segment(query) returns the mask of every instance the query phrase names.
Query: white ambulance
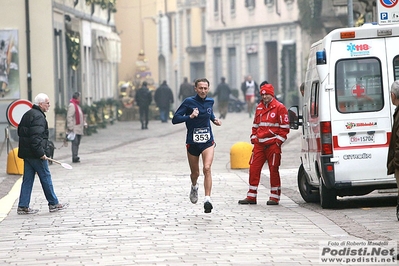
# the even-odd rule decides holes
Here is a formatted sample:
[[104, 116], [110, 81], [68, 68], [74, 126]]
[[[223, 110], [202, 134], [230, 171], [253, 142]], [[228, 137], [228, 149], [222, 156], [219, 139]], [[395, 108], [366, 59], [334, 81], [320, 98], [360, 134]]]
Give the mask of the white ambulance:
[[393, 106], [390, 99], [390, 87], [394, 80], [399, 79], [399, 25], [378, 25], [368, 24], [361, 27], [336, 29], [311, 46], [304, 85], [304, 94], [300, 111], [297, 105], [289, 109], [291, 129], [298, 129], [301, 125], [302, 135], [301, 163], [298, 173], [298, 185], [301, 195], [306, 202], [320, 202], [323, 208], [333, 208], [336, 204], [337, 196], [365, 195], [377, 189], [397, 188], [395, 178], [387, 175], [386, 162], [392, 124]]

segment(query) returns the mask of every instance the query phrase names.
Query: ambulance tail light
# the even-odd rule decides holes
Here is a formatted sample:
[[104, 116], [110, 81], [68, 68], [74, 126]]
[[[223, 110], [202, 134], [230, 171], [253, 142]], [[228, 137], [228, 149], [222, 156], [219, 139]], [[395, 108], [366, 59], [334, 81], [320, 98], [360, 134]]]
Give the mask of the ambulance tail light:
[[354, 31], [348, 31], [346, 32], [341, 32], [340, 34], [340, 38], [343, 39], [352, 39], [356, 37], [356, 32]]
[[326, 169], [328, 172], [332, 172], [334, 170], [334, 166], [331, 164], [327, 165], [326, 164]]
[[320, 128], [321, 136], [320, 134], [321, 146], [321, 154], [324, 155], [332, 155], [333, 151], [332, 139], [331, 122], [329, 121], [325, 121], [320, 123]]

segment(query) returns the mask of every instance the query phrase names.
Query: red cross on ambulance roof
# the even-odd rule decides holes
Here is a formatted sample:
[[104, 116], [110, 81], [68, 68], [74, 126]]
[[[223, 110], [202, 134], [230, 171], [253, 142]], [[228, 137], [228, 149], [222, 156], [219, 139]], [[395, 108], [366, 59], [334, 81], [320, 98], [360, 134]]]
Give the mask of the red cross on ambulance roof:
[[358, 84], [357, 83], [354, 87], [356, 88], [352, 90], [352, 95], [357, 97], [361, 97], [361, 96], [365, 95], [365, 89], [362, 85]]

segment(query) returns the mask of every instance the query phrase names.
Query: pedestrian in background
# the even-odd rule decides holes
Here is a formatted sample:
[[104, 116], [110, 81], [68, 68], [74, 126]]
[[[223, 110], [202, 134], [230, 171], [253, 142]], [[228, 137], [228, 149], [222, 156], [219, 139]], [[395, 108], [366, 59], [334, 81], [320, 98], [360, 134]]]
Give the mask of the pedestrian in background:
[[144, 81], [141, 88], [136, 92], [135, 99], [136, 102], [139, 107], [139, 112], [141, 124], [141, 129], [148, 129], [149, 115], [149, 107], [152, 101], [152, 96], [150, 91], [147, 86], [148, 85], [146, 81]]
[[243, 93], [245, 101], [247, 105], [249, 116], [251, 118], [253, 113], [254, 113], [255, 102], [257, 102], [259, 97], [259, 89], [258, 85], [254, 80], [253, 82], [252, 77], [253, 76], [249, 75], [245, 78], [245, 80], [241, 85], [241, 89]]
[[221, 83], [218, 85], [214, 94], [214, 97], [217, 97], [218, 101], [218, 108], [220, 113], [220, 117], [221, 119], [225, 119], [228, 111], [228, 106], [230, 98], [231, 90], [229, 86], [225, 81], [225, 77], [221, 77]]
[[249, 179], [249, 189], [246, 198], [237, 202], [240, 204], [257, 204], [257, 191], [260, 180], [261, 172], [264, 164], [267, 160], [270, 173], [270, 196], [267, 205], [278, 205], [280, 200], [281, 188], [281, 184], [279, 172], [279, 168], [281, 160], [281, 146], [286, 141], [289, 130], [289, 125], [288, 112], [285, 106], [274, 98], [274, 87], [265, 81], [261, 85], [260, 93], [262, 100], [257, 106], [253, 122], [251, 137], [251, 142], [254, 146], [250, 160]]
[[[391, 86], [391, 100], [392, 104], [396, 106], [395, 111], [393, 115], [393, 124], [391, 132], [390, 142], [388, 151], [387, 162], [387, 174], [389, 175], [394, 174], [399, 189], [399, 80], [395, 80]], [[399, 221], [399, 194], [398, 197], [396, 211], [396, 216]]]
[[80, 92], [75, 92], [72, 97], [68, 106], [67, 113], [67, 133], [68, 135], [72, 133], [75, 138], [71, 139], [72, 163], [80, 163], [80, 158], [78, 155], [81, 139], [84, 134], [84, 127], [87, 126], [83, 112], [80, 106], [80, 99], [81, 95]]
[[178, 98], [182, 101], [188, 97], [194, 96], [195, 94], [195, 92], [193, 84], [189, 83], [187, 77], [185, 77], [183, 82], [180, 86]]
[[170, 105], [174, 103], [173, 97], [173, 93], [169, 86], [168, 86], [166, 81], [163, 81], [161, 85], [155, 92], [154, 99], [156, 104], [159, 109], [160, 113], [160, 118], [163, 123], [166, 123], [168, 120], [170, 108]]
[[54, 190], [50, 171], [48, 166], [49, 148], [48, 144], [49, 132], [45, 112], [48, 112], [50, 105], [49, 98], [45, 93], [40, 93], [35, 97], [33, 107], [23, 115], [17, 129], [19, 140], [18, 157], [23, 159], [24, 163], [24, 170], [17, 211], [18, 214], [34, 214], [40, 210], [29, 208], [32, 190], [36, 173], [38, 174], [45, 197], [48, 203], [50, 213], [67, 208], [68, 204], [60, 204]]
[[210, 121], [217, 126], [221, 126], [221, 121], [215, 117], [213, 111], [214, 99], [207, 97], [209, 90], [209, 81], [205, 78], [195, 80], [195, 90], [197, 94], [195, 97], [190, 97], [185, 99], [176, 111], [172, 120], [172, 124], [176, 124], [185, 122], [187, 130], [186, 143], [187, 155], [191, 173], [190, 175], [191, 181], [190, 199], [193, 204], [196, 204], [198, 200], [198, 180], [200, 172], [199, 165], [199, 157], [202, 153], [205, 197], [204, 202], [204, 213], [210, 213], [213, 208], [210, 196], [211, 196], [212, 183], [211, 168], [214, 156], [214, 150], [215, 144]]

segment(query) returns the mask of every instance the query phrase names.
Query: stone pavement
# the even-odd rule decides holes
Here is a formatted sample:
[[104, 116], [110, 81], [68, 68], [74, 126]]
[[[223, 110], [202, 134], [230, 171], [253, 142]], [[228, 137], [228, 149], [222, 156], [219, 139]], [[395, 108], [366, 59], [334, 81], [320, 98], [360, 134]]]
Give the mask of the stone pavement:
[[[216, 142], [215, 156], [212, 168], [213, 178], [212, 197], [214, 208], [211, 214], [204, 214], [202, 201], [203, 197], [202, 175], [200, 179], [199, 202], [193, 206], [188, 197], [190, 187], [189, 172], [184, 142], [186, 133], [184, 124], [174, 125], [151, 120], [148, 130], [141, 130], [139, 122], [117, 122], [91, 136], [84, 136], [80, 148], [81, 163], [72, 164], [70, 147], [63, 147], [61, 142], [56, 142], [55, 159], [72, 165], [74, 170], [67, 170], [56, 164], [50, 165], [56, 194], [61, 202], [69, 202], [69, 209], [50, 214], [38, 178], [35, 183], [31, 200], [31, 207], [41, 209], [36, 215], [17, 215], [16, 209], [20, 183], [20, 176], [7, 175], [4, 164], [0, 168], [1, 195], [0, 204], [0, 264], [5, 265], [287, 265], [319, 265], [319, 241], [357, 239], [348, 235], [344, 230], [322, 215], [302, 207], [284, 195], [284, 183], [281, 204], [277, 206], [266, 206], [269, 192], [265, 184], [259, 188], [258, 205], [241, 206], [236, 203], [247, 194], [248, 169], [230, 169], [230, 147], [238, 141], [249, 141], [252, 120], [244, 113], [229, 113], [220, 128], [213, 125]], [[292, 174], [292, 182], [296, 183], [296, 172], [289, 167], [298, 163], [286, 160], [283, 152], [283, 169]], [[292, 142], [299, 142], [299, 131], [293, 131], [288, 138]], [[0, 157], [5, 163], [6, 155], [4, 150]]]

